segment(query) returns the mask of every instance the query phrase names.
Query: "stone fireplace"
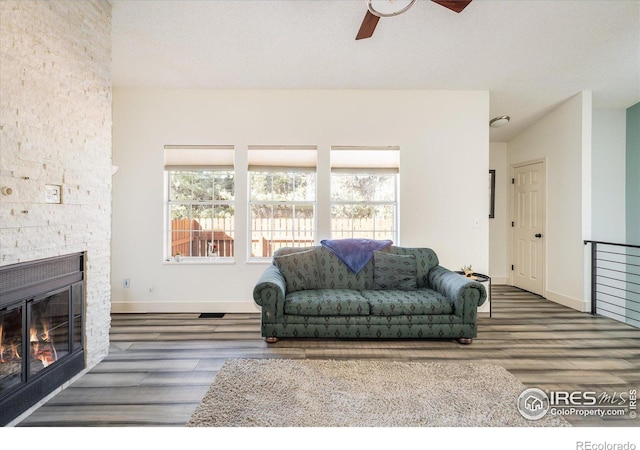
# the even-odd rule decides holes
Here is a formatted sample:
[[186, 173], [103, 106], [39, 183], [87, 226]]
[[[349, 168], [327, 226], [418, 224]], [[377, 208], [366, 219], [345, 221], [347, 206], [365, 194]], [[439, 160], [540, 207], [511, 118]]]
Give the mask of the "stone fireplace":
[[5, 425], [34, 405], [85, 368], [84, 341], [84, 253], [69, 255], [7, 266], [0, 268], [0, 426]]
[[[0, 164], [0, 271], [5, 278], [26, 277], [26, 292], [19, 292], [4, 286], [0, 286], [0, 318], [3, 330], [0, 380], [0, 425], [6, 422], [9, 409], [24, 410], [17, 418], [8, 422], [8, 426], [14, 425], [42, 402], [30, 407], [32, 394], [40, 398], [55, 385], [54, 392], [69, 385], [64, 380], [99, 363], [109, 353], [111, 278], [112, 124], [111, 49], [111, 3], [103, 0], [76, 1], [72, 0], [41, 1], [3, 0], [0, 4], [0, 59], [8, 64], [0, 64], [0, 141], [2, 145]], [[47, 264], [60, 258], [74, 270], [33, 282], [30, 277], [44, 267], [58, 273]]]

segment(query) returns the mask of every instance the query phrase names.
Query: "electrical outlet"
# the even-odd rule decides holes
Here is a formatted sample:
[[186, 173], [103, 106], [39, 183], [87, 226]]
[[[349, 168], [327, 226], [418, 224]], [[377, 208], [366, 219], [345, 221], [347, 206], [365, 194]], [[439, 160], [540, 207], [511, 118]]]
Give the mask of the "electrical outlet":
[[130, 288], [130, 279], [126, 278], [123, 281], [123, 287], [126, 288]]

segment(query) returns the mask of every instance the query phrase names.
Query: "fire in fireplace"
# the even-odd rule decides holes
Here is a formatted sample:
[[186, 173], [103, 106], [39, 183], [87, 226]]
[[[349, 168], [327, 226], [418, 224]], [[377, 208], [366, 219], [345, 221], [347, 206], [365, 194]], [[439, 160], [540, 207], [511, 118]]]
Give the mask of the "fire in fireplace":
[[82, 370], [84, 366], [83, 327], [84, 279], [84, 253], [8, 266], [0, 268], [0, 425], [5, 425], [28, 409]]

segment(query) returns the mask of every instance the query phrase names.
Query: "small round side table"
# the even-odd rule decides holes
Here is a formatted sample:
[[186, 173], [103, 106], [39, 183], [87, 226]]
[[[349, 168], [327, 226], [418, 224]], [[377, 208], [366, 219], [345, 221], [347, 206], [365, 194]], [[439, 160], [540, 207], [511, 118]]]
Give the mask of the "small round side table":
[[[490, 313], [490, 317], [492, 317], [492, 306], [491, 277], [487, 275], [479, 273], [473, 272], [470, 276], [466, 277], [478, 282], [483, 283], [488, 282], [488, 296]], [[455, 273], [465, 276], [463, 271], [455, 271]]]

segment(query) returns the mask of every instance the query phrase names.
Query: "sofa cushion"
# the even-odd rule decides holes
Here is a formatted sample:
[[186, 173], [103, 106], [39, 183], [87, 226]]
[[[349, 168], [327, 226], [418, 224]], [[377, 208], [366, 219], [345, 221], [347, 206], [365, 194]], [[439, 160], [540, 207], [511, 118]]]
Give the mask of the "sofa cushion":
[[371, 290], [361, 291], [362, 296], [369, 301], [371, 313], [373, 315], [391, 316], [400, 315], [442, 315], [453, 314], [453, 304], [441, 294], [433, 290], [426, 288], [411, 291], [399, 290]]
[[286, 292], [294, 292], [304, 290], [312, 290], [318, 288], [318, 272], [316, 264], [316, 257], [315, 253], [312, 249], [311, 251], [298, 252], [274, 257], [274, 262], [285, 279], [286, 287]]
[[416, 259], [415, 255], [401, 255], [379, 251], [374, 251], [374, 289], [393, 290], [414, 290], [418, 288], [417, 281], [417, 274]]
[[370, 314], [370, 309], [369, 302], [357, 290], [339, 289], [320, 289], [316, 290], [308, 290], [293, 292], [286, 295], [284, 306], [284, 314], [310, 316], [365, 316]]

